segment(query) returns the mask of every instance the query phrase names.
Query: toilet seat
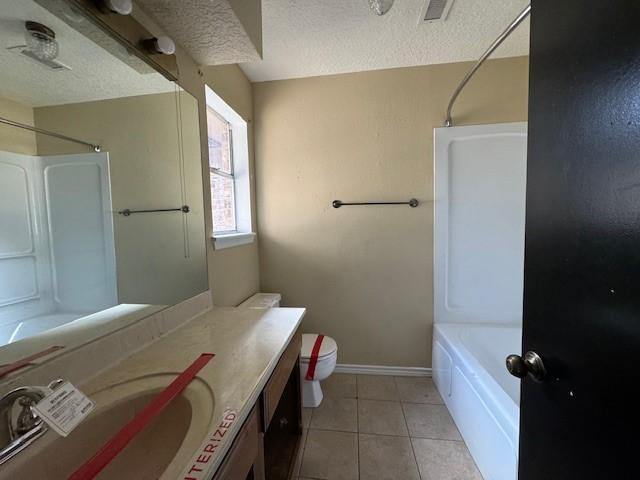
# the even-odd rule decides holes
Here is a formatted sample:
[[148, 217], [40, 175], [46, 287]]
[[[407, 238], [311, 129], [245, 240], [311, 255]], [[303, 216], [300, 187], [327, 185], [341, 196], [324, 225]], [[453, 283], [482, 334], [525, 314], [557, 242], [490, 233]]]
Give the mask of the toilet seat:
[[[302, 334], [301, 361], [308, 361], [312, 354], [313, 347], [319, 334]], [[323, 358], [329, 357], [336, 354], [337, 350], [337, 345], [334, 339], [325, 335], [318, 353], [318, 359], [319, 363]]]
[[302, 388], [302, 402], [304, 407], [309, 407], [314, 408], [319, 406], [323, 398], [320, 382], [328, 378], [333, 372], [336, 366], [337, 360], [337, 345], [334, 339], [330, 337], [324, 336], [317, 355], [317, 361], [314, 366], [312, 374], [314, 376], [310, 380], [306, 378], [310, 366], [312, 353], [315, 343], [319, 336], [318, 334], [303, 334], [301, 352], [300, 367], [300, 373]]

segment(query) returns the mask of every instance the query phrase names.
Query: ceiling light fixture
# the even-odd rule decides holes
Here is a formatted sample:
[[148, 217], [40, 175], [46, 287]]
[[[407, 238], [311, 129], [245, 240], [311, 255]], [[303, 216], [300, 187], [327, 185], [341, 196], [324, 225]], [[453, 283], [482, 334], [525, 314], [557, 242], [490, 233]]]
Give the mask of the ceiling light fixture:
[[55, 38], [55, 33], [53, 30], [46, 26], [37, 22], [27, 21], [25, 25], [26, 30], [25, 35], [26, 47], [34, 56], [41, 60], [49, 61], [53, 60], [58, 56], [59, 50], [59, 45]]
[[115, 13], [121, 15], [130, 15], [133, 10], [133, 4], [132, 0], [102, 0], [102, 9], [108, 12]]
[[143, 47], [150, 53], [155, 54], [174, 55], [176, 47], [175, 43], [170, 37], [164, 36], [160, 36], [149, 39], [144, 40], [141, 42]]
[[380, 16], [385, 14], [389, 11], [393, 4], [395, 0], [368, 0], [371, 10], [375, 13]]

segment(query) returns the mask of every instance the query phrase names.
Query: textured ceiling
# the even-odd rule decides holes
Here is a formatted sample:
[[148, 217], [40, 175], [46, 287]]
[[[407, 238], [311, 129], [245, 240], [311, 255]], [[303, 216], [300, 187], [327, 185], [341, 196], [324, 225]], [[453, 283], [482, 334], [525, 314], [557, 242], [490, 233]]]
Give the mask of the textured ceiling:
[[[398, 67], [476, 60], [527, 4], [529, 0], [455, 0], [447, 20], [428, 23], [418, 22], [426, 0], [397, 0], [389, 12], [383, 16], [377, 16], [368, 9], [368, 0], [263, 0], [263, 61], [242, 64], [242, 68], [252, 81], [261, 81], [332, 74]], [[528, 55], [529, 24], [527, 19], [495, 53], [494, 57]]]
[[[123, 62], [70, 27], [64, 22], [30, 0], [0, 0], [0, 96], [34, 107], [91, 101], [104, 99], [173, 91], [175, 85], [157, 73], [142, 74]], [[24, 24], [26, 20], [38, 21], [53, 29], [60, 46], [59, 61], [71, 67], [71, 71], [53, 71], [29, 59], [8, 51], [7, 47], [24, 44]], [[123, 47], [121, 55], [128, 55]]]
[[201, 65], [230, 64], [261, 59], [262, 43], [261, 0], [135, 0], [135, 5], [139, 6], [156, 22]]

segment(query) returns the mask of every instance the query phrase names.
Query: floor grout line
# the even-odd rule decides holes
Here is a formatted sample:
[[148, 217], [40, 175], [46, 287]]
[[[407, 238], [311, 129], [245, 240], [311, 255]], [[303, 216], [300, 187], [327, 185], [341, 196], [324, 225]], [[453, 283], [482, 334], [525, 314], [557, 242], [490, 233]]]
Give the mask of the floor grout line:
[[[422, 479], [422, 474], [421, 474], [419, 465], [417, 461], [417, 457], [415, 451], [412, 438], [410, 435], [410, 433], [407, 419], [405, 414], [403, 402], [401, 400], [401, 408], [403, 416], [409, 437], [409, 441], [414, 462], [416, 469], [419, 478]], [[399, 390], [397, 384], [397, 380], [394, 376], [394, 381], [399, 394]]]
[[400, 401], [400, 403], [414, 405], [427, 405], [438, 406], [442, 406], [446, 408], [446, 404], [442, 403], [419, 402], [404, 401]]
[[359, 409], [358, 386], [358, 378], [356, 375], [355, 379], [356, 383], [356, 418], [357, 452], [357, 462], [358, 476], [358, 480], [361, 480], [361, 475], [360, 454], [360, 434], [359, 427], [360, 429], [359, 420]]
[[398, 400], [379, 399], [367, 398], [359, 398], [359, 400], [370, 401], [382, 402], [393, 403], [404, 403]]
[[372, 433], [362, 432], [358, 434], [360, 435], [367, 436], [382, 437], [403, 439], [412, 438], [414, 438], [407, 435], [402, 435], [386, 434]]
[[303, 427], [303, 437], [302, 441], [303, 443], [302, 450], [300, 454], [300, 461], [298, 467], [298, 471], [297, 473], [299, 478], [301, 475], [302, 467], [304, 460], [304, 455], [306, 451], [309, 433], [311, 429], [311, 421], [313, 417], [314, 408], [310, 408], [310, 415], [308, 425], [305, 430]]
[[324, 432], [332, 432], [353, 434], [360, 435], [375, 436], [397, 438], [406, 438], [419, 440], [422, 439], [437, 441], [456, 443], [465, 443], [464, 440], [456, 440], [425, 436], [409, 435], [384, 434], [378, 433], [360, 432], [345, 430], [322, 428], [313, 427], [308, 429], [309, 430]]
[[455, 440], [438, 438], [423, 436], [412, 436], [408, 438], [410, 438], [414, 440], [428, 440], [440, 442], [447, 442], [451, 443], [464, 444], [466, 447], [466, 443], [462, 440]]

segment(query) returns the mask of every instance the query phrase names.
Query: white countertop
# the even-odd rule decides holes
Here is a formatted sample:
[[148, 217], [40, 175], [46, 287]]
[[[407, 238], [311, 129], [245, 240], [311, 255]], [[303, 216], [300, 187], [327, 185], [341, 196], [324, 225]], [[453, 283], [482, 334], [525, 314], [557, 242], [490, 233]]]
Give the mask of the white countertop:
[[[198, 383], [204, 383], [213, 394], [215, 402], [212, 414], [204, 420], [209, 423], [209, 432], [213, 432], [222, 419], [225, 411], [231, 409], [237, 413], [236, 419], [219, 445], [215, 455], [207, 466], [205, 478], [211, 478], [216, 471], [238, 432], [257, 400], [283, 352], [299, 326], [306, 309], [299, 308], [247, 309], [243, 308], [215, 308], [191, 320], [183, 326], [81, 385], [81, 389], [91, 398], [93, 392], [102, 392], [110, 388], [133, 380], [165, 374], [179, 374], [185, 369], [202, 353], [214, 353], [215, 357], [197, 374]], [[189, 466], [193, 456], [197, 453], [204, 438], [186, 444], [186, 438], [178, 455], [161, 478], [173, 480], [180, 477], [184, 468]], [[49, 432], [19, 456], [30, 457], [37, 454], [39, 444], [55, 438], [53, 432]], [[102, 407], [97, 400], [96, 412]], [[132, 386], [131, 395], [137, 393]], [[6, 466], [11, 467], [13, 462], [9, 462]]]

